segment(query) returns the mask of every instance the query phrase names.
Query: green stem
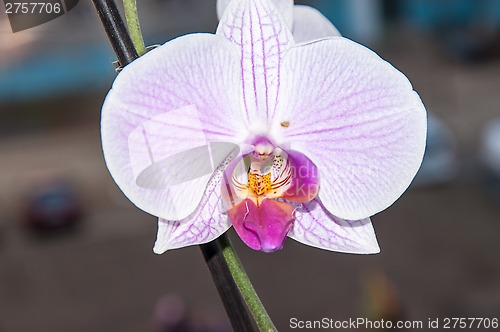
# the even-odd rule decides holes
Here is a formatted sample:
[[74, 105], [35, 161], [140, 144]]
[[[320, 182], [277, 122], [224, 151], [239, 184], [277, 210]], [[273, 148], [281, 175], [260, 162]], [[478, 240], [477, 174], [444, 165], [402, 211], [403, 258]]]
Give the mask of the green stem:
[[258, 326], [260, 331], [271, 332], [277, 330], [259, 298], [244, 269], [228, 237], [223, 235], [216, 240], [222, 249], [223, 255], [229, 267], [229, 269], [248, 307]]
[[146, 53], [145, 45], [143, 39], [138, 17], [136, 0], [123, 0], [124, 7], [125, 11], [126, 20], [129, 32], [134, 45], [139, 56], [141, 56]]

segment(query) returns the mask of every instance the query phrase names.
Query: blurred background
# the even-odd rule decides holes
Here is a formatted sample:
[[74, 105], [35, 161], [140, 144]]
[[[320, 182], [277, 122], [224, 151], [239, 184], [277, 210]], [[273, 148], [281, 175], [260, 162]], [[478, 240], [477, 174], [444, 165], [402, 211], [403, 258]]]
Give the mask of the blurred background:
[[[157, 256], [151, 251], [156, 235], [156, 219], [135, 208], [117, 188], [106, 169], [101, 151], [99, 127], [101, 104], [116, 74], [112, 65], [115, 58], [90, 1], [81, 1], [70, 13], [41, 26], [13, 34], [3, 9], [0, 15], [0, 332], [109, 331], [229, 331], [225, 314], [199, 249], [195, 246]], [[355, 318], [421, 320], [449, 317], [499, 317], [500, 309], [500, 56], [500, 0], [314, 0], [302, 1], [323, 11], [345, 36], [367, 45], [407, 75], [422, 98], [429, 113], [429, 140], [424, 163], [411, 188], [389, 209], [373, 217], [382, 252], [370, 257], [325, 252], [288, 240], [283, 250], [271, 255], [252, 251], [230, 232], [251, 279], [279, 330], [289, 330], [289, 318], [311, 320], [326, 317], [338, 319]], [[147, 45], [163, 43], [179, 35], [200, 31], [213, 32], [216, 27], [215, 0], [140, 0], [139, 13]]]

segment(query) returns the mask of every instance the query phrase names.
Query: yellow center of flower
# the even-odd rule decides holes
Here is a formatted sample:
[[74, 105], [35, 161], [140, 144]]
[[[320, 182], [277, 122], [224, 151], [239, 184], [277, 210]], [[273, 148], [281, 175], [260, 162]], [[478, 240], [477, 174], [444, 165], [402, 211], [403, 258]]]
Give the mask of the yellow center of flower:
[[241, 199], [249, 198], [254, 199], [256, 204], [259, 205], [261, 201], [266, 198], [277, 198], [281, 197], [291, 184], [292, 175], [290, 166], [285, 153], [281, 149], [277, 148], [272, 151], [262, 151], [256, 148], [257, 155], [249, 155], [242, 159], [238, 167], [235, 168], [232, 175], [230, 185], [232, 197], [237, 197]]
[[257, 195], [260, 196], [265, 194], [272, 189], [272, 186], [271, 173], [268, 173], [263, 175], [255, 174], [249, 171], [248, 176], [248, 185], [251, 190]]

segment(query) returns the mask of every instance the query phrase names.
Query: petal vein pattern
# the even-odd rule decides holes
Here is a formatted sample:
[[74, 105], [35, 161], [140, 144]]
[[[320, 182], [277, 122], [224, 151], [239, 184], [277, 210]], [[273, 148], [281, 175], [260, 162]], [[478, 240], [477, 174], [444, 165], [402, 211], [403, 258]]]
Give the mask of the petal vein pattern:
[[[161, 218], [179, 220], [185, 218], [195, 210], [202, 197], [212, 171], [219, 165], [211, 165], [207, 173], [203, 161], [193, 163], [193, 171], [201, 176], [193, 178], [184, 176], [189, 170], [177, 174], [191, 180], [186, 182], [167, 181], [176, 185], [165, 188], [157, 188], [147, 185], [142, 185], [138, 178], [143, 171], [170, 156], [204, 146], [211, 142], [237, 142], [236, 136], [243, 132], [244, 122], [239, 111], [241, 93], [238, 49], [223, 37], [207, 34], [197, 34], [178, 38], [152, 51], [135, 61], [120, 73], [106, 99], [102, 111], [101, 131], [104, 155], [109, 170], [115, 181], [128, 198], [141, 209]], [[169, 173], [171, 179], [178, 176], [168, 169], [158, 171]]]
[[191, 215], [183, 220], [177, 221], [171, 221], [159, 218], [157, 240], [153, 249], [155, 253], [161, 254], [168, 250], [194, 245], [206, 243], [215, 239], [228, 230], [231, 226], [227, 216], [220, 213], [221, 203], [221, 198], [220, 185], [223, 175], [224, 170], [233, 158], [227, 158], [216, 170], [213, 174], [210, 180], [199, 205]]
[[288, 236], [301, 243], [322, 249], [346, 253], [369, 254], [377, 253], [380, 251], [372, 224], [368, 218], [362, 220], [350, 221], [336, 217], [331, 214], [324, 208], [319, 199], [315, 198], [312, 202], [301, 204], [297, 204], [295, 212], [295, 222]]
[[293, 45], [293, 38], [291, 32], [286, 23], [272, 2], [267, 0], [235, 0], [230, 2], [218, 26], [217, 35], [223, 36], [240, 48], [240, 52], [243, 98], [243, 106], [246, 111], [247, 126], [251, 129], [265, 125], [273, 117], [278, 101], [278, 92], [281, 86], [280, 69], [284, 52]]
[[[272, 1], [276, 7], [287, 23], [288, 27], [291, 28], [293, 24], [294, 18], [293, 10], [294, 6], [294, 0], [272, 0]], [[223, 15], [231, 0], [217, 0], [217, 15], [219, 20], [222, 20]]]
[[348, 220], [365, 219], [388, 207], [406, 190], [420, 165], [425, 147], [426, 125], [426, 113], [419, 96], [413, 91], [411, 85], [404, 75], [367, 48], [343, 38], [338, 37], [297, 46], [285, 54], [282, 75], [284, 84], [280, 96], [284, 101], [276, 112], [276, 124], [285, 121], [290, 124], [286, 127], [274, 126], [275, 135], [290, 143], [291, 148], [307, 155], [318, 168], [322, 184], [319, 193], [322, 203], [332, 214]]

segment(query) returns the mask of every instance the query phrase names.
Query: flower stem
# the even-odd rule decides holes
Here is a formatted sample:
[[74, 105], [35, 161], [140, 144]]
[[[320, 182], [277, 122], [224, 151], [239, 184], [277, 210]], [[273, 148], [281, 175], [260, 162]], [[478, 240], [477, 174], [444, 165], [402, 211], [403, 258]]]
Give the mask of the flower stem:
[[123, 67], [137, 58], [138, 56], [131, 39], [122, 20], [116, 5], [113, 0], [92, 0], [105, 31], [117, 57], [119, 63]]
[[254, 330], [244, 299], [232, 275], [227, 262], [223, 254], [223, 251], [219, 241], [217, 240], [199, 246], [204, 256], [208, 268], [210, 272], [215, 286], [218, 292], [234, 331], [243, 332], [253, 332]]
[[228, 237], [225, 234], [216, 240], [221, 248], [224, 257], [235, 282], [244, 298], [246, 303], [260, 330], [266, 332], [277, 331], [277, 330], [259, 298], [242, 265]]
[[124, 7], [126, 20], [128, 27], [129, 32], [134, 45], [137, 52], [139, 56], [141, 56], [146, 53], [145, 45], [143, 39], [138, 16], [136, 0], [123, 0]]

